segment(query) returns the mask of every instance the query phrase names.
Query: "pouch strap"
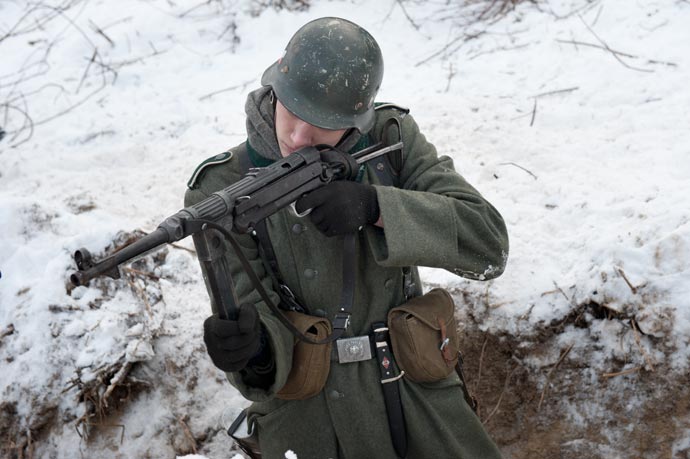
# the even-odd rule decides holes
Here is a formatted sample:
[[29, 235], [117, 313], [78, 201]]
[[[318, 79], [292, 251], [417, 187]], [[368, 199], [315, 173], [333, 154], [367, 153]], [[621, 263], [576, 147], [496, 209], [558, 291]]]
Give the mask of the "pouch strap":
[[415, 295], [416, 286], [414, 280], [412, 272], [412, 268], [408, 266], [402, 268], [403, 280], [403, 293], [406, 301], [412, 299]]
[[[217, 223], [212, 221], [191, 219], [187, 221], [190, 224], [203, 224], [202, 229], [212, 228], [220, 232], [231, 246], [235, 252], [250, 280], [262, 299], [278, 319], [295, 337], [301, 341], [313, 344], [328, 344], [340, 338], [343, 334], [349, 322], [349, 316], [352, 305], [351, 303], [347, 309], [347, 314], [337, 314], [334, 323], [334, 331], [327, 337], [321, 340], [315, 340], [306, 335], [295, 327], [282, 310], [274, 303], [247, 259], [235, 237], [226, 229]], [[342, 327], [337, 329], [335, 325], [336, 321]], [[343, 315], [347, 315], [347, 320], [342, 320]]]
[[441, 332], [441, 342], [439, 350], [441, 351], [444, 360], [447, 366], [452, 366], [453, 357], [452, 352], [449, 345], [450, 339], [447, 335], [447, 331], [446, 326], [443, 320], [439, 317], [437, 317], [437, 321]]
[[245, 422], [247, 422], [247, 409], [243, 409], [227, 430], [227, 434], [234, 439], [240, 449], [252, 459], [261, 459], [261, 453], [260, 446], [258, 442], [258, 437], [253, 425], [249, 429], [249, 437], [239, 437], [235, 435], [240, 426]]
[[252, 235], [257, 243], [257, 245], [261, 259], [272, 280], [274, 288], [286, 309], [309, 314], [310, 312], [307, 307], [300, 302], [284, 281], [279, 269], [276, 256], [270, 239], [266, 225], [266, 220], [263, 219], [256, 223]]
[[463, 369], [463, 361], [462, 354], [458, 351], [458, 360], [455, 369], [459, 377], [462, 384], [463, 395], [465, 400], [475, 413], [476, 415], [478, 408], [478, 401], [469, 391], [464, 374]]
[[403, 409], [399, 391], [399, 381], [405, 372], [399, 372], [391, 351], [388, 340], [389, 337], [388, 328], [385, 323], [379, 322], [372, 324], [372, 335], [380, 372], [381, 376], [381, 382], [387, 414], [392, 442], [398, 458], [406, 458], [408, 446], [405, 421]]

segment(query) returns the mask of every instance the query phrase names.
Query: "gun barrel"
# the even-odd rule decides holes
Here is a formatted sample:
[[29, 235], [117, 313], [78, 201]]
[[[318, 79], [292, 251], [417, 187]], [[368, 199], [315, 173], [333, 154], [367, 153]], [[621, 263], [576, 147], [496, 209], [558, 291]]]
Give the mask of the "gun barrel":
[[389, 152], [397, 150], [403, 148], [403, 142], [398, 142], [398, 143], [382, 148], [372, 151], [368, 148], [360, 151], [352, 155], [356, 160], [357, 164], [361, 164], [375, 158], [383, 155]]
[[[161, 227], [156, 230], [95, 264], [91, 265], [90, 260], [84, 260], [78, 271], [75, 272], [70, 275], [70, 281], [75, 286], [86, 285], [92, 279], [101, 275], [107, 275], [113, 278], [118, 278], [119, 274], [118, 265], [150, 251], [169, 241], [169, 236], [166, 230]], [[84, 255], [89, 253], [85, 249], [81, 249], [75, 252], [75, 258], [82, 259]]]

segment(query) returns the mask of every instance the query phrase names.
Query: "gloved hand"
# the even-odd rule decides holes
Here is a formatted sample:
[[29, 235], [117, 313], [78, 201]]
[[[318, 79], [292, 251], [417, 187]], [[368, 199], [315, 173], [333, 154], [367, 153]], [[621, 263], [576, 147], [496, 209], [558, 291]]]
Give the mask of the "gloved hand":
[[295, 207], [298, 212], [302, 213], [308, 209], [313, 208], [309, 216], [316, 227], [328, 237], [356, 232], [362, 226], [375, 223], [379, 218], [380, 212], [376, 190], [372, 185], [349, 181], [334, 181], [323, 187], [312, 192], [297, 200]]
[[261, 327], [257, 310], [252, 304], [242, 304], [239, 308], [237, 320], [227, 320], [221, 319], [215, 314], [207, 318], [204, 323], [204, 340], [208, 353], [216, 367], [226, 372], [238, 371], [246, 367], [249, 360], [259, 352], [261, 340]]

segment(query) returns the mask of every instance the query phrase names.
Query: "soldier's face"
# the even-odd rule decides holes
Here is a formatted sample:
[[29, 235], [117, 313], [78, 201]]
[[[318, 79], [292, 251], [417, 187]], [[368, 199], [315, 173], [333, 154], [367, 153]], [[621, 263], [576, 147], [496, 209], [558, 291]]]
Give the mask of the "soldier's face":
[[305, 147], [322, 144], [333, 146], [339, 142], [346, 130], [330, 130], [317, 127], [302, 120], [288, 111], [280, 101], [276, 101], [275, 123], [276, 135], [282, 156], [285, 157], [291, 153]]

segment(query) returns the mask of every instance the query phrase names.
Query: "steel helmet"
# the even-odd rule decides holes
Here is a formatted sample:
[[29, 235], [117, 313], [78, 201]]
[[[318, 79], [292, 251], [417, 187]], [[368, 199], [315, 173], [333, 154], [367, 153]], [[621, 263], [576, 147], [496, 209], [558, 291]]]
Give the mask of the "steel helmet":
[[292, 113], [301, 119], [318, 127], [335, 130], [339, 129], [356, 128], [362, 133], [368, 132], [373, 126], [375, 117], [373, 103], [383, 78], [383, 58], [379, 47], [375, 40], [366, 30], [347, 20], [334, 17], [323, 17], [310, 22], [299, 29], [290, 40], [282, 57], [265, 71], [261, 80], [262, 85], [271, 86], [279, 101]]

